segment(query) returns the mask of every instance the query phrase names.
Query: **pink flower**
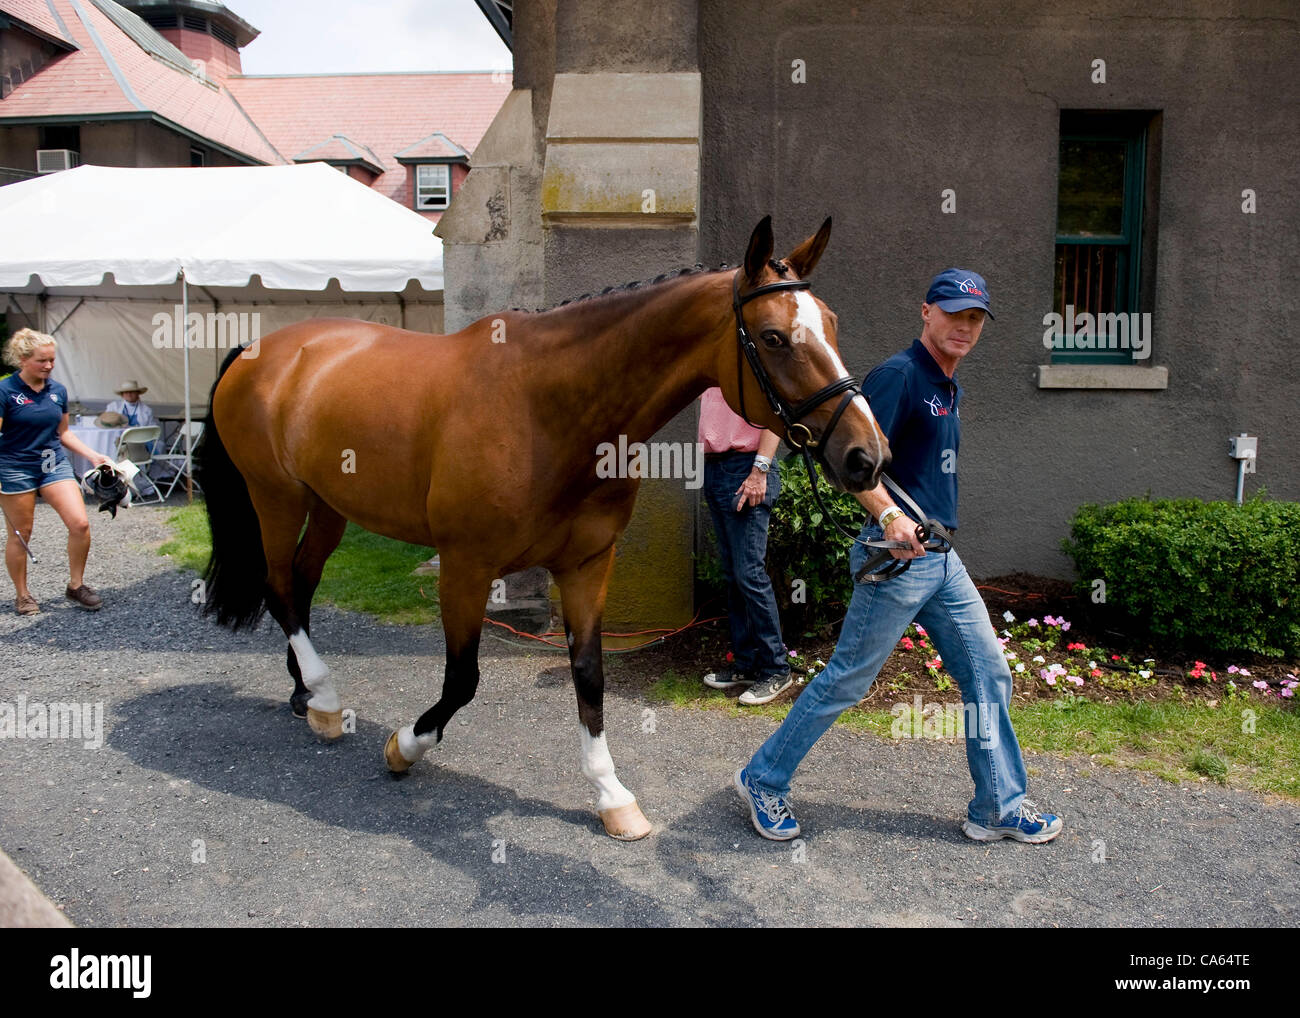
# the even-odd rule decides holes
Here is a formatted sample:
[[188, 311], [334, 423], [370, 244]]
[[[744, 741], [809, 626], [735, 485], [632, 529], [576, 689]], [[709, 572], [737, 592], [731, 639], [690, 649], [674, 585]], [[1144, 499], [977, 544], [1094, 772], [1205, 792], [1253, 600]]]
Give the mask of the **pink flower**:
[[1280, 696], [1284, 698], [1292, 698], [1294, 695], [1294, 687], [1289, 686], [1281, 691]]
[[1044, 624], [1053, 626], [1057, 625], [1059, 620], [1050, 615], [1045, 615], [1043, 618], [1043, 622]]
[[787, 655], [791, 658], [797, 658], [797, 652], [791, 649]]
[[1071, 623], [1067, 621], [1066, 622], [1062, 622], [1060, 627], [1063, 632], [1068, 632], [1071, 627]]
[[1087, 652], [1087, 648], [1086, 645], [1080, 642], [1067, 644], [1067, 650], [1072, 651]]
[[1036, 618], [1032, 618], [1027, 621], [1026, 625], [1029, 627], [1038, 627], [1039, 623]]
[[1239, 670], [1236, 665], [1230, 665], [1227, 670], [1229, 674], [1236, 674]]
[[1248, 677], [1252, 674], [1246, 669], [1240, 669], [1240, 674], [1244, 676]]
[[1263, 690], [1267, 690], [1269, 687], [1267, 682], [1257, 680], [1252, 683], [1252, 686], [1258, 689]]
[[1072, 675], [1066, 677], [1068, 681], [1072, 682], [1077, 686], [1082, 686], [1084, 683], [1082, 678]]
[[910, 637], [905, 636], [900, 641], [900, 645], [905, 649], [910, 650], [914, 649], [914, 644]]
[[937, 668], [941, 666], [943, 660], [937, 654], [934, 659], [924, 663], [927, 668]]
[[1046, 681], [1048, 685], [1055, 686], [1056, 684], [1056, 678], [1054, 674], [1046, 676]]
[[1104, 673], [1099, 669], [1094, 669], [1089, 673], [1093, 677], [1099, 677]]
[[921, 625], [916, 625], [915, 628], [918, 635], [923, 636], [927, 635], [926, 631]]

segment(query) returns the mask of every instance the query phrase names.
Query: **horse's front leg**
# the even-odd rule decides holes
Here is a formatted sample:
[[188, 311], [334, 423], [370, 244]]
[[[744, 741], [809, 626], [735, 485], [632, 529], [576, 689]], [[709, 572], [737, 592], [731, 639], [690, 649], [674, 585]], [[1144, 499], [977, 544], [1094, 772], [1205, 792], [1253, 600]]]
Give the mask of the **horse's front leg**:
[[446, 662], [444, 682], [441, 699], [414, 723], [392, 733], [385, 744], [384, 756], [389, 769], [395, 773], [405, 772], [442, 738], [444, 728], [454, 714], [474, 699], [479, 679], [478, 653], [484, 611], [490, 590], [492, 575], [472, 560], [462, 561], [458, 556], [442, 552], [439, 578], [440, 606], [446, 643]]
[[614, 557], [613, 546], [572, 570], [554, 574], [562, 596], [566, 632], [578, 704], [582, 773], [595, 786], [597, 793], [596, 808], [608, 835], [621, 840], [636, 840], [649, 835], [651, 828], [632, 795], [618, 780], [605, 737], [603, 715], [603, 692], [604, 684], [600, 630], [606, 591]]

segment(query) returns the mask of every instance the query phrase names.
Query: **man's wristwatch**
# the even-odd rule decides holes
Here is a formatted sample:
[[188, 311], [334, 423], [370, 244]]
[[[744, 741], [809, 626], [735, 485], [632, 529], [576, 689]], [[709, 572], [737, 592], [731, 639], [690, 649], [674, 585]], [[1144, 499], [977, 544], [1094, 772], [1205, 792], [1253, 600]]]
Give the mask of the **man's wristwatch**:
[[768, 473], [772, 464], [772, 459], [760, 455], [754, 458], [753, 468], [757, 469], [764, 474]]
[[882, 530], [886, 528], [896, 519], [905, 515], [903, 511], [895, 505], [891, 505], [880, 514], [879, 521]]

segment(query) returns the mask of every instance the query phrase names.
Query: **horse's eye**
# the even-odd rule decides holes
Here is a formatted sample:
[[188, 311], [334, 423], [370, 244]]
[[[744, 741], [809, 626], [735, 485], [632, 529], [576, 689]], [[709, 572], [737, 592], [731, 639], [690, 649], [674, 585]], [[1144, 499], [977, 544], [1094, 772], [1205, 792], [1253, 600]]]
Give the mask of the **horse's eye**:
[[786, 341], [784, 335], [777, 331], [773, 330], [764, 330], [761, 334], [764, 345], [770, 349], [777, 349], [785, 345]]

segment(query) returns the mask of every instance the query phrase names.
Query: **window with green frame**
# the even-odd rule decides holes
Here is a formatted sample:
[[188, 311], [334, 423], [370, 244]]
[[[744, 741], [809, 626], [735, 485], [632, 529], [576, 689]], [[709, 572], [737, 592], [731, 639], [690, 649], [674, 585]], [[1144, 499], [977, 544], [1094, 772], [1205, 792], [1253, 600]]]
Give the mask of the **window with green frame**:
[[[1120, 342], [1115, 316], [1139, 313], [1143, 234], [1143, 212], [1147, 162], [1148, 119], [1128, 112], [1112, 114], [1061, 111], [1053, 309], [1063, 324], [1050, 355], [1053, 363], [1134, 363], [1131, 348], [1112, 348]], [[1081, 315], [1092, 316], [1092, 348], [1067, 334], [1082, 332], [1088, 322]]]

